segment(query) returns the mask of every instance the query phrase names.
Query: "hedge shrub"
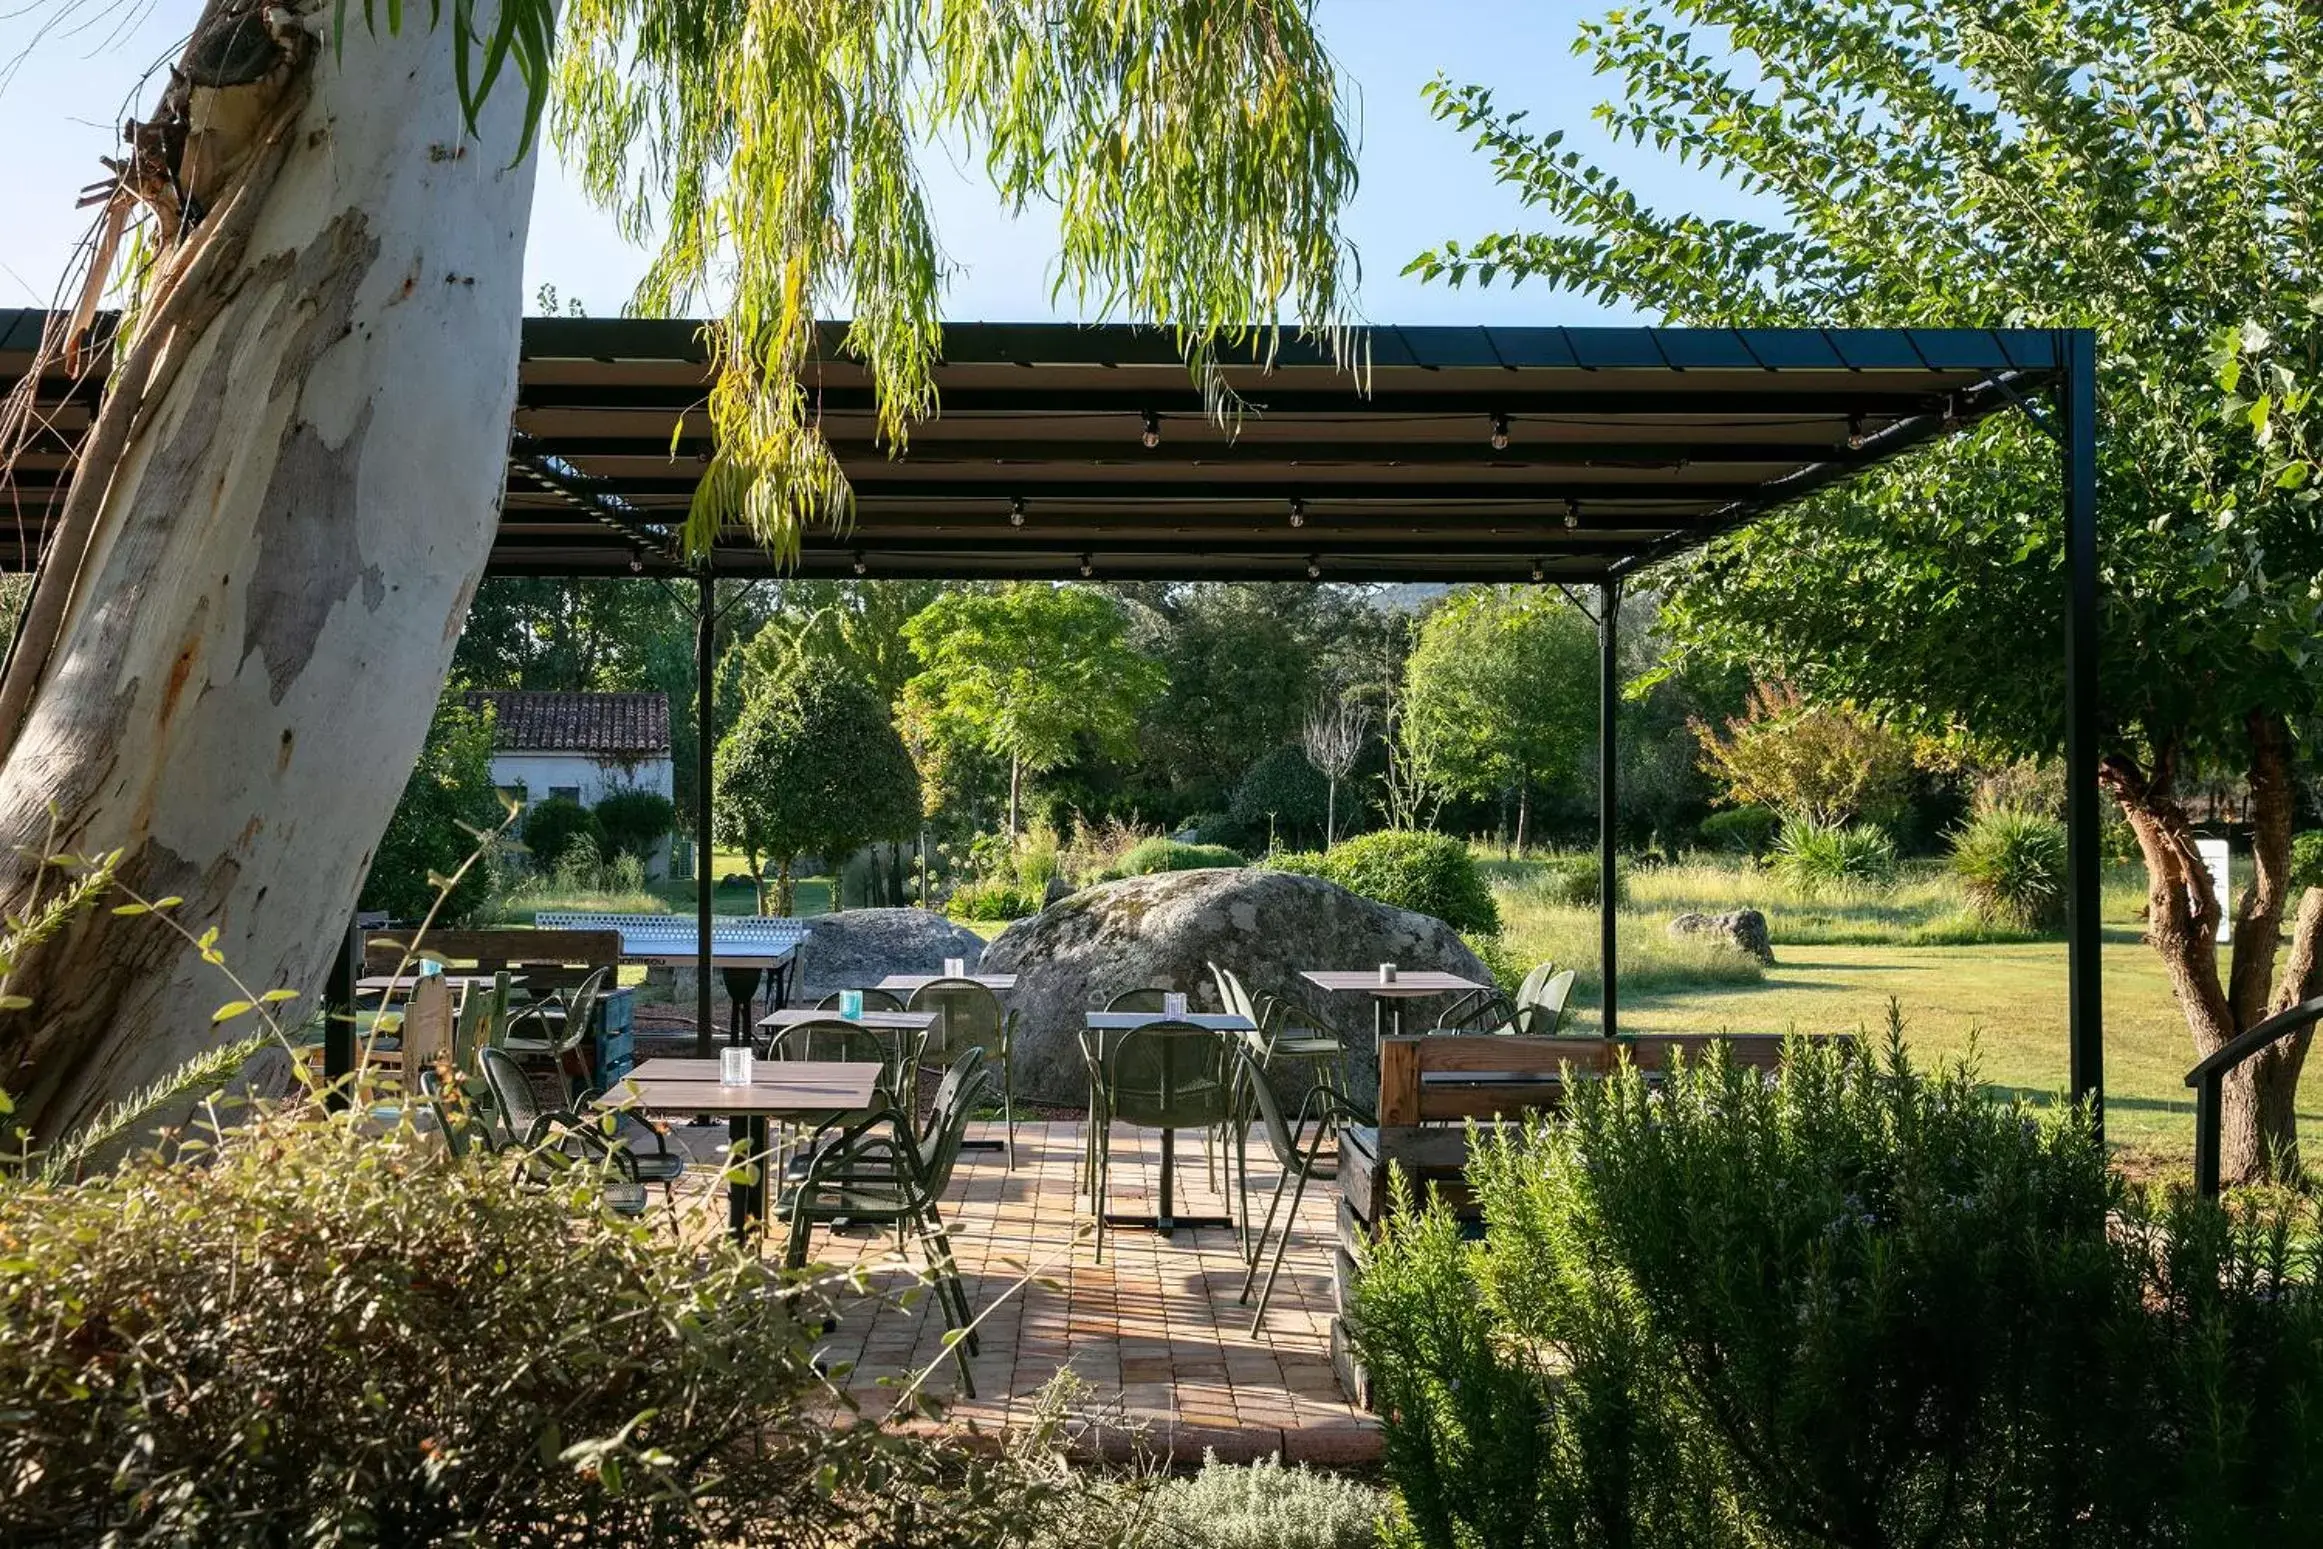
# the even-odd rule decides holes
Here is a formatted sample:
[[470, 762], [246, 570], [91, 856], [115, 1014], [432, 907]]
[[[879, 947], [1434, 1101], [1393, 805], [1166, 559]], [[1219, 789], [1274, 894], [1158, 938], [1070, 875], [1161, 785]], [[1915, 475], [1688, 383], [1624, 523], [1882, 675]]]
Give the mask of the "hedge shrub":
[[1318, 876], [1374, 901], [1433, 916], [1465, 935], [1489, 935], [1499, 931], [1498, 907], [1465, 844], [1449, 836], [1425, 831], [1380, 830], [1351, 839], [1318, 856], [1306, 851], [1272, 856], [1266, 864], [1273, 869]]
[[[1562, 907], [1595, 909], [1600, 902], [1600, 872], [1598, 859], [1595, 855], [1557, 857], [1547, 861], [1532, 888], [1545, 902]], [[1617, 865], [1615, 876], [1615, 894], [1617, 903], [1625, 897], [1625, 881]]]
[[1780, 816], [1770, 808], [1755, 804], [1746, 804], [1711, 813], [1698, 825], [1702, 843], [1718, 850], [1752, 856], [1762, 855], [1773, 842], [1781, 824]]
[[1244, 857], [1236, 851], [1223, 845], [1195, 844], [1162, 837], [1153, 837], [1141, 841], [1129, 849], [1106, 874], [1110, 879], [1167, 872], [1211, 868], [1239, 868], [1246, 864]]
[[579, 842], [584, 840], [592, 847], [596, 857], [604, 858], [608, 849], [606, 830], [594, 812], [569, 798], [559, 796], [542, 800], [527, 811], [521, 823], [521, 837], [536, 869], [545, 872], [553, 871]]
[[1886, 1055], [1796, 1046], [1777, 1081], [1720, 1059], [1688, 1065], [1651, 1090], [1635, 1070], [1570, 1089], [1565, 1116], [1478, 1145], [1468, 1173], [1485, 1225], [1479, 1244], [1443, 1209], [1393, 1217], [1359, 1284], [1353, 1329], [1386, 1422], [1386, 1462], [1419, 1544], [1782, 1546], [2166, 1545], [2310, 1542], [2323, 1482], [2323, 1308], [2311, 1205], [2282, 1198], [2224, 1209], [2188, 1196], [2135, 1193], [2113, 1172], [2085, 1113], [1990, 1100], [1969, 1068], [1924, 1075], [1903, 1060], [1899, 1037]]
[[1839, 824], [1798, 817], [1785, 823], [1774, 847], [1770, 864], [1776, 875], [1802, 895], [1811, 897], [1833, 886], [1881, 884], [1893, 879], [1898, 855], [1891, 835], [1874, 823]]
[[676, 816], [673, 801], [657, 792], [635, 788], [612, 791], [592, 808], [610, 854], [634, 855], [640, 862], [650, 860], [658, 847], [674, 831]]
[[967, 881], [954, 888], [945, 904], [945, 913], [955, 919], [981, 921], [1011, 921], [1040, 913], [1043, 906], [1041, 890], [1024, 886], [1012, 880]]
[[915, 1541], [941, 1485], [948, 1542], [1012, 1543], [1024, 1501], [992, 1502], [992, 1471], [874, 1425], [832, 1427], [829, 1390], [813, 1368], [824, 1312], [719, 1238], [679, 1244], [665, 1222], [615, 1220], [598, 1209], [590, 1170], [537, 1193], [513, 1184], [506, 1156], [454, 1162], [412, 1131], [368, 1136], [347, 1122], [276, 1110], [208, 1135], [180, 1161], [147, 1156], [85, 1182], [53, 1187], [0, 1179], [0, 1478], [0, 1543], [821, 1545]]

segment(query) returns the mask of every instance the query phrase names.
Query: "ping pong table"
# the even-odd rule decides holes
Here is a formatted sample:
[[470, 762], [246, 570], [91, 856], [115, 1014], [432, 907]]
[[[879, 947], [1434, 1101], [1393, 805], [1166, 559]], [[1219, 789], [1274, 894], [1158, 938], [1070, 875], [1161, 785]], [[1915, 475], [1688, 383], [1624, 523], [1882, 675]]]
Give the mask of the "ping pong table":
[[[748, 1042], [753, 1010], [763, 982], [768, 987], [770, 1010], [785, 1005], [800, 949], [808, 933], [805, 921], [782, 916], [716, 917], [712, 926], [711, 965], [720, 971], [730, 1000], [729, 1042]], [[621, 935], [623, 959], [657, 966], [688, 967], [698, 964], [697, 922], [685, 916], [542, 911], [534, 917], [539, 929], [613, 931]]]

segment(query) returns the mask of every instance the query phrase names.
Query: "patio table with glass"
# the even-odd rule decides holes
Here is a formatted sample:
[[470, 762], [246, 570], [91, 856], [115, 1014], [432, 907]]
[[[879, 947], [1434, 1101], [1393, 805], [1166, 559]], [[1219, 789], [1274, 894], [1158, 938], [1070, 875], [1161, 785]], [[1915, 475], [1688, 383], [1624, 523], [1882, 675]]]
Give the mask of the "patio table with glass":
[[[1222, 1037], [1254, 1035], [1257, 1025], [1248, 1017], [1226, 1014], [1155, 1011], [1094, 1011], [1087, 1013], [1081, 1043], [1091, 1082], [1091, 1129], [1098, 1122], [1096, 1104], [1107, 1054], [1124, 1033], [1153, 1024], [1190, 1024]], [[1107, 1224], [1146, 1226], [1167, 1233], [1179, 1227], [1232, 1226], [1230, 1216], [1193, 1217], [1177, 1215], [1174, 1210], [1174, 1128], [1162, 1128], [1158, 1209], [1151, 1217], [1108, 1213]]]
[[1364, 993], [1374, 997], [1375, 1045], [1388, 1034], [1403, 1034], [1403, 1001], [1430, 997], [1471, 993], [1488, 987], [1447, 971], [1397, 968], [1391, 979], [1376, 968], [1368, 971], [1304, 970], [1299, 977], [1329, 993]]
[[648, 1059], [597, 1103], [675, 1119], [708, 1114], [728, 1117], [730, 1138], [741, 1145], [746, 1166], [733, 1167], [729, 1183], [729, 1227], [736, 1241], [746, 1241], [754, 1223], [766, 1222], [768, 1195], [768, 1124], [775, 1121], [811, 1128], [879, 1105], [878, 1089], [885, 1067], [873, 1062], [753, 1061], [748, 1084], [721, 1082], [721, 1059], [669, 1058]]

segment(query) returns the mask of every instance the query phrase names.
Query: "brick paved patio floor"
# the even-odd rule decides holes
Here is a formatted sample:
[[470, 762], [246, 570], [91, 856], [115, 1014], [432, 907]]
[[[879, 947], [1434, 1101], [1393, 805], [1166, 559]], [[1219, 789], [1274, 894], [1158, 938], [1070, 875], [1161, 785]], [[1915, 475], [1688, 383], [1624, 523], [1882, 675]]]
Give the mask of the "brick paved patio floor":
[[[932, 1295], [907, 1308], [884, 1296], [848, 1300], [827, 1346], [833, 1359], [856, 1363], [848, 1381], [870, 1414], [892, 1405], [895, 1389], [876, 1384], [936, 1365], [927, 1390], [947, 1398], [951, 1422], [989, 1428], [1023, 1420], [1044, 1383], [1068, 1365], [1106, 1401], [1117, 1399], [1153, 1449], [1191, 1460], [1210, 1448], [1229, 1461], [1268, 1455], [1332, 1464], [1369, 1462], [1379, 1456], [1377, 1421], [1351, 1407], [1339, 1388], [1329, 1358], [1335, 1190], [1308, 1191], [1263, 1327], [1252, 1337], [1249, 1308], [1237, 1301], [1244, 1268], [1232, 1229], [1107, 1228], [1104, 1264], [1095, 1263], [1088, 1204], [1076, 1197], [1083, 1128], [1076, 1122], [1020, 1122], [1013, 1173], [997, 1151], [964, 1151], [943, 1205], [973, 1309], [979, 1312], [981, 1353], [970, 1362], [978, 1397], [957, 1398], [957, 1369], [944, 1353], [942, 1316]], [[1159, 1133], [1117, 1126], [1108, 1210], [1151, 1214], [1158, 1193]], [[1197, 1136], [1180, 1135], [1175, 1193], [1183, 1215], [1223, 1215], [1230, 1203], [1210, 1187]], [[858, 1229], [816, 1233], [813, 1258], [834, 1265], [893, 1262], [893, 1237]], [[1262, 1218], [1276, 1168], [1254, 1151], [1251, 1161], [1253, 1213]], [[724, 1132], [700, 1128], [680, 1132], [691, 1148], [714, 1156]], [[892, 1292], [910, 1284], [909, 1274], [891, 1267], [872, 1271], [872, 1284]], [[723, 1194], [695, 1216], [723, 1221]], [[1001, 1125], [971, 1125], [971, 1138], [998, 1138]]]

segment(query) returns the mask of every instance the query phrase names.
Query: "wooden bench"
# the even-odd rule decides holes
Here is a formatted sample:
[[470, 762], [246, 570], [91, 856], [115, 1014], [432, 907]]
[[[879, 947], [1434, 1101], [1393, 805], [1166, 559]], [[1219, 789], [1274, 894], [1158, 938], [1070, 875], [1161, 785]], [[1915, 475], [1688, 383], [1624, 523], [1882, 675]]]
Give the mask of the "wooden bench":
[[[524, 977], [524, 991], [536, 998], [577, 987], [599, 968], [617, 968], [622, 958], [622, 938], [616, 930], [430, 930], [423, 938], [410, 928], [368, 931], [364, 941], [365, 974], [386, 974], [398, 967], [416, 937], [423, 956], [488, 975], [504, 969]], [[607, 989], [612, 987], [613, 975], [608, 974]]]

